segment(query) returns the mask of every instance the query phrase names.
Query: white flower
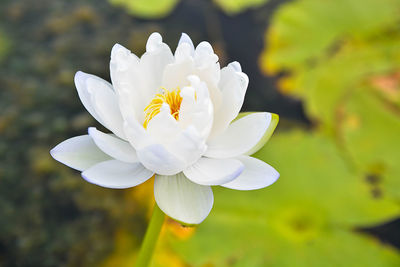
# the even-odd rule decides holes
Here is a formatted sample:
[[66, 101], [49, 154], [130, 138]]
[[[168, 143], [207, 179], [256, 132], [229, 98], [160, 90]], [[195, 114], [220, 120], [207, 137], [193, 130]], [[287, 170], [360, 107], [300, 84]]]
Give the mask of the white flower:
[[267, 140], [276, 126], [278, 116], [270, 113], [251, 113], [233, 122], [240, 111], [248, 84], [248, 78], [241, 70], [240, 63], [234, 62], [221, 69], [216, 56], [209, 42], [201, 42], [195, 49], [188, 35], [183, 34], [174, 55], [158, 33], [153, 33], [148, 39], [144, 55], [139, 58], [117, 43], [113, 48], [111, 54], [110, 69], [112, 85], [106, 81], [93, 75], [77, 72], [75, 76], [75, 83], [81, 101], [90, 114], [114, 134], [104, 133], [93, 127], [89, 128], [88, 135], [77, 136], [60, 143], [51, 151], [51, 155], [58, 161], [82, 172], [82, 176], [91, 183], [110, 188], [127, 188], [139, 185], [155, 175], [154, 188], [155, 199], [161, 210], [171, 217], [186, 224], [198, 224], [206, 218], [213, 206], [213, 195], [211, 187], [218, 185], [239, 190], [251, 190], [265, 187], [275, 182], [279, 176], [278, 172], [263, 161], [247, 156], [257, 151]]

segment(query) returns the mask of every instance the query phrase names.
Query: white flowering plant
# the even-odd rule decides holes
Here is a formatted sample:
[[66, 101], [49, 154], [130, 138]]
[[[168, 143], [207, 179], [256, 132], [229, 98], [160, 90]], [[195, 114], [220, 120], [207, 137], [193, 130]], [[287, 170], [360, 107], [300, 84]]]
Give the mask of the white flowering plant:
[[51, 155], [60, 162], [72, 168], [82, 172], [82, 177], [89, 182], [103, 187], [119, 189], [134, 187], [154, 177], [154, 193], [157, 210], [186, 225], [200, 224], [209, 214], [213, 205], [213, 197], [212, 186], [219, 186], [239, 190], [251, 190], [263, 188], [272, 184], [278, 179], [279, 173], [267, 163], [250, 156], [263, 146], [272, 134], [278, 122], [278, 115], [266, 112], [259, 112], [239, 114], [242, 106], [249, 81], [238, 62], [233, 62], [221, 69], [217, 56], [208, 42], [202, 42], [195, 47], [187, 35], [183, 33], [174, 54], [163, 41], [160, 34], [152, 33], [146, 43], [146, 51], [140, 58], [119, 44], [114, 45], [111, 52], [110, 71], [112, 84], [96, 76], [79, 71], [75, 76], [75, 84], [81, 101], [89, 113], [112, 133], [105, 133], [93, 127], [88, 128], [88, 134], [71, 138], [61, 143], [51, 150]]

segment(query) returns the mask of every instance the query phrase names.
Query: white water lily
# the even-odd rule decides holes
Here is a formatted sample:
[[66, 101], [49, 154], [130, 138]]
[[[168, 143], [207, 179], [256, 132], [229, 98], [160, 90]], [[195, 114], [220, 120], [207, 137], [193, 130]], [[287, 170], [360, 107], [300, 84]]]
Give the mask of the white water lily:
[[93, 127], [89, 128], [88, 135], [77, 136], [60, 143], [51, 151], [51, 155], [60, 162], [82, 172], [82, 177], [89, 182], [106, 188], [127, 188], [137, 186], [155, 175], [154, 192], [156, 202], [162, 211], [174, 219], [187, 224], [198, 224], [206, 218], [213, 206], [213, 195], [211, 187], [216, 185], [239, 190], [250, 190], [263, 188], [275, 182], [280, 174], [269, 165], [258, 159], [248, 156], [262, 147], [271, 135], [278, 121], [278, 115], [264, 112], [247, 114], [236, 120], [243, 103], [248, 83], [248, 76], [242, 72], [239, 62], [234, 62], [221, 69], [216, 55], [208, 42], [201, 42], [195, 49], [188, 35], [183, 33], [174, 55], [158, 33], [153, 33], [148, 39], [145, 53], [139, 58], [121, 45], [117, 44], [112, 48], [110, 66], [112, 84], [94, 75], [78, 72], [75, 76], [75, 83], [80, 99], [87, 110], [92, 116], [113, 134], [104, 133]]

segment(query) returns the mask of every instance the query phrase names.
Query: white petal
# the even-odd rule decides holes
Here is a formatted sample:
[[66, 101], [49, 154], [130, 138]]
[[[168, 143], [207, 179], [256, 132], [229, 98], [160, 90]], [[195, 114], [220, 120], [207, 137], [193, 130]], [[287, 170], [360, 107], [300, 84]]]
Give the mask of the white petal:
[[[125, 117], [134, 116], [143, 112], [144, 105], [150, 98], [152, 93], [147, 89], [141, 69], [139, 65], [139, 58], [124, 47], [118, 44], [115, 44], [112, 49], [111, 53], [110, 68], [111, 79], [115, 90], [119, 97], [119, 102], [122, 114]], [[124, 108], [123, 110], [121, 107], [122, 103]]]
[[214, 64], [218, 62], [218, 57], [214, 52], [212, 47], [210, 43], [203, 41], [196, 48], [194, 56], [195, 63], [197, 68], [202, 69], [213, 66]]
[[253, 150], [263, 138], [271, 123], [271, 113], [264, 112], [262, 113], [253, 113], [237, 120], [232, 123], [225, 132], [213, 139], [207, 142], [208, 148], [205, 154], [205, 156], [213, 158], [229, 158], [241, 155]]
[[99, 115], [103, 122], [105, 127], [107, 128], [119, 137], [126, 140], [126, 137], [124, 132], [123, 125], [124, 124], [121, 112], [119, 108], [118, 100], [116, 95], [114, 91], [110, 90], [98, 90], [93, 94], [94, 106], [97, 114]]
[[213, 128], [210, 135], [210, 138], [213, 138], [224, 132], [233, 119], [237, 116], [243, 104], [245, 94], [247, 89], [248, 83], [248, 79], [247, 75], [240, 71], [236, 71], [241, 68], [240, 67], [239, 63], [232, 62], [226, 67], [221, 70], [221, 76], [220, 81], [218, 86], [220, 89], [222, 94], [220, 104], [214, 107], [214, 121]]
[[133, 163], [138, 162], [138, 158], [135, 150], [129, 143], [118, 138], [112, 135], [103, 133], [104, 132], [99, 131], [94, 127], [90, 127], [88, 130], [89, 135], [91, 136], [98, 147], [105, 153], [118, 160], [125, 162]]
[[162, 42], [162, 38], [160, 34], [156, 33], [150, 34], [150, 36], [146, 45], [146, 53], [144, 53], [140, 60], [140, 67], [145, 80], [149, 91], [154, 94], [161, 86], [165, 86], [162, 83], [161, 84], [164, 70], [167, 65], [173, 62], [174, 58], [170, 49], [169, 46]]
[[181, 37], [178, 43], [178, 48], [181, 44], [186, 43], [190, 46], [192, 53], [194, 53], [194, 47], [193, 43], [191, 39], [186, 33], [182, 33]]
[[120, 110], [119, 109], [117, 97], [110, 84], [101, 78], [79, 71], [75, 75], [75, 84], [81, 101], [85, 107], [93, 117], [107, 128], [121, 138], [125, 139], [125, 135], [123, 129], [123, 122]]
[[154, 144], [145, 147], [141, 149], [137, 150], [137, 154], [140, 161], [146, 168], [158, 174], [167, 175], [173, 175], [181, 171], [186, 168], [187, 162], [183, 159], [178, 157], [167, 150], [163, 145], [159, 144]]
[[97, 164], [88, 169], [82, 173], [82, 177], [89, 182], [103, 187], [118, 189], [128, 188], [133, 187], [142, 183], [152, 177], [154, 173], [146, 169], [142, 164], [138, 163], [127, 163], [116, 160], [109, 160]]
[[201, 157], [195, 164], [183, 171], [186, 177], [192, 181], [198, 184], [205, 185], [220, 185], [231, 181], [237, 177], [242, 173], [244, 169], [244, 165], [240, 161], [236, 159], [213, 159]]
[[188, 85], [189, 83], [187, 79], [188, 75], [195, 73], [195, 68], [193, 58], [191, 55], [192, 51], [190, 46], [186, 43], [181, 43], [178, 47], [175, 53], [175, 60], [173, 63], [166, 66], [163, 75], [162, 86], [169, 88], [181, 88]]
[[155, 200], [162, 211], [172, 218], [180, 222], [187, 224], [199, 224], [207, 217], [211, 210], [213, 205], [213, 195], [211, 187], [196, 184], [187, 179], [182, 173], [172, 176], [162, 176], [156, 175], [154, 187]]
[[165, 146], [170, 152], [185, 161], [185, 167], [192, 165], [194, 163], [203, 155], [207, 148], [205, 141], [198, 132], [193, 126], [189, 126], [176, 137], [173, 142]]
[[[99, 77], [79, 71], [75, 74], [74, 80], [77, 91], [80, 99], [82, 103], [89, 113], [99, 122], [103, 124], [102, 120], [101, 119], [96, 112], [93, 105], [92, 100], [91, 93], [90, 93], [86, 83], [87, 79], [91, 78], [97, 80], [101, 80]], [[111, 88], [111, 84], [105, 85]]]
[[251, 190], [260, 189], [268, 186], [274, 183], [279, 177], [279, 173], [272, 167], [266, 163], [258, 159], [248, 156], [241, 156], [237, 158], [243, 163], [245, 167], [243, 173], [231, 182], [221, 185], [230, 189], [243, 190]]
[[211, 101], [208, 89], [206, 84], [200, 80], [197, 76], [191, 75], [187, 77], [191, 84], [192, 85], [183, 88], [180, 94], [182, 98], [180, 109], [179, 119], [178, 123], [182, 128], [186, 128], [190, 125], [194, 126], [203, 138], [207, 138], [211, 130], [213, 119], [213, 105]]
[[68, 139], [59, 144], [50, 151], [50, 153], [54, 159], [72, 168], [77, 170], [82, 171], [100, 162], [111, 159], [111, 158], [100, 150], [89, 135], [83, 135]]
[[164, 103], [161, 108], [159, 113], [150, 120], [147, 126], [147, 133], [152, 136], [157, 143], [166, 144], [173, 140], [183, 130], [179, 126], [175, 118], [170, 114], [170, 108], [168, 104]]

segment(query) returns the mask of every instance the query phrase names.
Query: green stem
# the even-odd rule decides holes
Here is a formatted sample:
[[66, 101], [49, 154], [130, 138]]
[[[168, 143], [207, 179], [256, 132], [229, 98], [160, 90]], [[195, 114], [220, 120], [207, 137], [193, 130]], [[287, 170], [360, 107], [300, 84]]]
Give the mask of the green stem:
[[146, 267], [150, 264], [155, 247], [162, 227], [165, 217], [165, 215], [158, 206], [156, 203], [154, 207], [152, 216], [149, 224], [140, 250], [138, 256], [135, 267]]

